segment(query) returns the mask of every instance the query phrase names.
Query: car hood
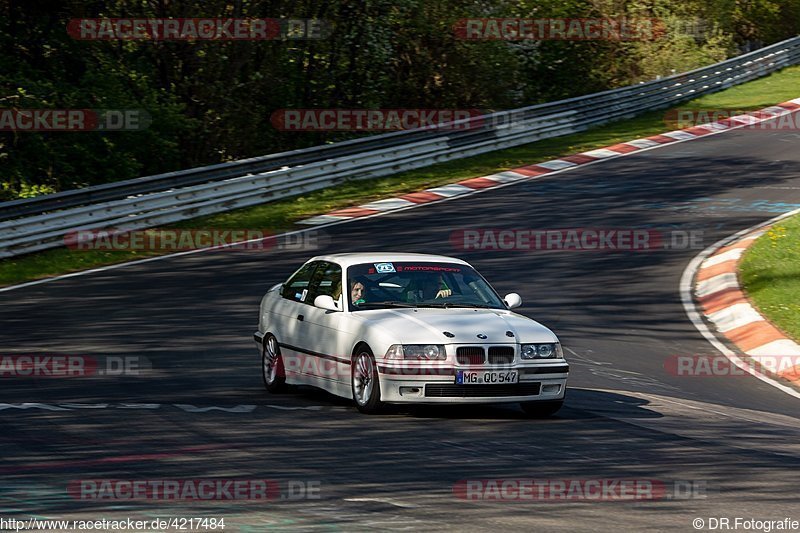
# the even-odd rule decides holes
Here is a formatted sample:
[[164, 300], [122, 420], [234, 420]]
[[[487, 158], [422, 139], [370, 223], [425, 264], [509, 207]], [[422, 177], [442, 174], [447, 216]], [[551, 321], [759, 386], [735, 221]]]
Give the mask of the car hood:
[[[380, 327], [401, 343], [410, 344], [424, 343], [463, 344], [556, 342], [557, 338], [548, 328], [531, 319], [508, 311], [481, 309], [441, 309], [417, 308], [415, 309], [387, 309], [358, 312], [354, 314], [373, 327]], [[451, 333], [452, 338], [443, 332]], [[514, 333], [512, 338], [507, 332]], [[485, 334], [486, 338], [478, 337]]]

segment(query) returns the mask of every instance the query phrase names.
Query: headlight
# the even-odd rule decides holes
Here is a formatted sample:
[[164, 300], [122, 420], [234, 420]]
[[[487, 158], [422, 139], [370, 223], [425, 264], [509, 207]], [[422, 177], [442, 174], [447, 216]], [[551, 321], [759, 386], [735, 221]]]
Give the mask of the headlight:
[[526, 344], [521, 346], [521, 355], [522, 359], [532, 359], [536, 357], [538, 352], [536, 345]]
[[387, 359], [422, 360], [443, 360], [446, 358], [444, 345], [422, 345], [418, 344], [412, 345], [401, 345], [392, 345], [387, 351], [385, 357]]
[[548, 343], [544, 344], [525, 344], [521, 345], [521, 358], [529, 360], [532, 359], [559, 358], [563, 358], [563, 353], [559, 343]]

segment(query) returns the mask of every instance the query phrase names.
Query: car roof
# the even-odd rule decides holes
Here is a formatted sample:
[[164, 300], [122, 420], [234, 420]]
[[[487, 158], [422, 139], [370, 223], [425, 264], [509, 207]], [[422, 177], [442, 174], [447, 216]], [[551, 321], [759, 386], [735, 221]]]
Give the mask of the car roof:
[[335, 262], [345, 268], [355, 264], [379, 262], [445, 262], [469, 265], [468, 263], [460, 259], [452, 257], [440, 255], [416, 253], [368, 252], [360, 252], [358, 253], [343, 253], [326, 255], [313, 257], [308, 261], [317, 261], [315, 260]]

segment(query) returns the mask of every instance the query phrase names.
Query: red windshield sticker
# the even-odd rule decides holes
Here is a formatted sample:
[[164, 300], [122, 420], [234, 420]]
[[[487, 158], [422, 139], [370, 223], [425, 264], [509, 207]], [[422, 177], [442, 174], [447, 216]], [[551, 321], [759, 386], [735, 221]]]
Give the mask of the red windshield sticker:
[[451, 267], [447, 267], [428, 265], [414, 265], [412, 266], [404, 266], [403, 269], [407, 271], [425, 271], [448, 272], [452, 272], [457, 273], [461, 272], [461, 268]]

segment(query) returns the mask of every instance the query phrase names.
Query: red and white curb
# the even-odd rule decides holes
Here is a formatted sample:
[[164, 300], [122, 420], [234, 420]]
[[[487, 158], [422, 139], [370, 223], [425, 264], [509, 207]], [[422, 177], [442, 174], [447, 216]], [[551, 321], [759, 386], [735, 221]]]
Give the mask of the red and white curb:
[[469, 179], [455, 183], [338, 210], [299, 221], [303, 225], [317, 225], [370, 216], [411, 207], [416, 205], [435, 202], [467, 194], [493, 189], [507, 184], [511, 182], [536, 179], [542, 176], [575, 168], [588, 163], [619, 157], [638, 151], [652, 148], [658, 146], [693, 139], [774, 119], [800, 110], [800, 97], [780, 104], [715, 122], [643, 138], [531, 165], [525, 166], [486, 176]]
[[758, 363], [769, 361], [769, 365], [761, 363], [762, 373], [800, 384], [800, 345], [789, 338], [763, 317], [752, 305], [740, 286], [738, 275], [738, 265], [746, 249], [772, 226], [768, 225], [746, 233], [732, 242], [720, 247], [699, 264], [694, 282], [694, 295], [707, 320], [713, 324], [718, 332], [734, 344], [742, 352]]
[[[314, 227], [340, 224], [362, 217], [379, 215], [397, 210], [409, 209], [428, 203], [443, 201], [465, 194], [472, 194], [551, 174], [563, 172], [583, 165], [624, 156], [640, 151], [655, 149], [665, 144], [683, 142], [707, 135], [715, 135], [796, 112], [800, 106], [800, 97], [781, 104], [705, 125], [634, 140], [546, 162], [514, 169], [487, 176], [469, 179], [458, 183], [411, 193], [395, 198], [386, 199], [317, 216], [297, 222], [305, 226], [273, 236], [273, 238], [302, 234]], [[108, 265], [26, 282], [0, 288], [1, 293], [71, 278], [201, 253], [264, 240], [259, 238], [227, 244], [219, 247], [200, 248]], [[692, 307], [691, 294], [691, 276], [681, 282], [681, 293], [687, 312], [697, 327], [702, 328]], [[713, 345], [717, 342], [710, 333], [702, 332]], [[770, 110], [779, 114], [760, 117], [759, 115]], [[719, 351], [726, 352], [724, 346], [718, 346]], [[800, 395], [792, 389], [785, 392]]]

